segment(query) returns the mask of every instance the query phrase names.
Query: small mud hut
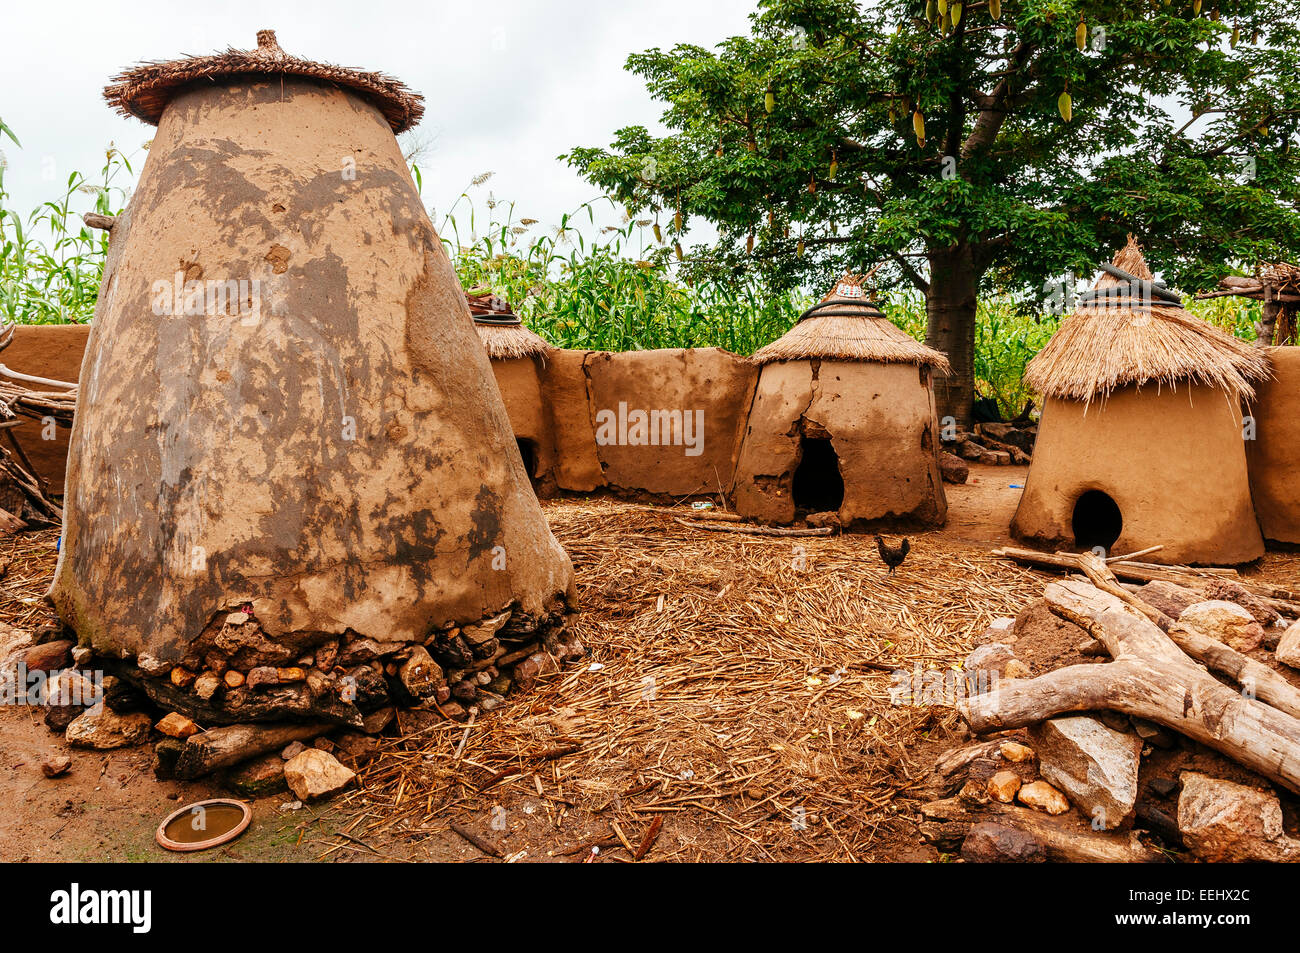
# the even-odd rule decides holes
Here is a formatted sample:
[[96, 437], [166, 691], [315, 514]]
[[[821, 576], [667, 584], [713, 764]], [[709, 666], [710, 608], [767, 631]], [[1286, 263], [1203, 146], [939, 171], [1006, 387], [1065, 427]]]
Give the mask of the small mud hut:
[[540, 336], [524, 325], [521, 318], [513, 313], [508, 303], [495, 295], [467, 292], [467, 302], [480, 339], [491, 362], [492, 370], [505, 405], [523, 465], [533, 487], [540, 497], [555, 495], [555, 442], [551, 417], [542, 391], [547, 355], [555, 349]]
[[845, 528], [880, 521], [942, 526], [948, 512], [937, 458], [938, 438], [932, 374], [948, 371], [947, 358], [896, 328], [865, 291], [859, 278], [847, 273], [818, 304], [808, 310], [785, 336], [757, 351], [752, 359], [762, 366], [740, 449], [731, 495], [738, 514], [766, 522], [786, 525], [804, 514], [834, 511]]
[[1183, 309], [1179, 296], [1155, 282], [1136, 242], [1131, 238], [1026, 370], [1026, 380], [1046, 398], [1032, 465], [1011, 529], [1014, 535], [1040, 544], [1104, 549], [1108, 552], [1135, 551], [1160, 544], [1163, 548], [1148, 558], [1167, 563], [1233, 564], [1252, 560], [1263, 554], [1263, 543], [1252, 505], [1243, 430], [1243, 402], [1254, 398], [1253, 383], [1270, 375], [1265, 353], [1218, 330]]
[[421, 100], [395, 79], [289, 57], [264, 30], [257, 49], [141, 66], [118, 76], [104, 92], [109, 103], [158, 127], [131, 203], [116, 222], [80, 381], [80, 402], [71, 437], [63, 544], [51, 596], [62, 618], [115, 669], [164, 704], [215, 723], [299, 716], [359, 725], [364, 711], [389, 702], [385, 669], [399, 669], [406, 703], [473, 701], [476, 677], [517, 646], [559, 642], [574, 578], [570, 561], [551, 533], [519, 462], [510, 423], [455, 273], [420, 199], [394, 134], [419, 120]]

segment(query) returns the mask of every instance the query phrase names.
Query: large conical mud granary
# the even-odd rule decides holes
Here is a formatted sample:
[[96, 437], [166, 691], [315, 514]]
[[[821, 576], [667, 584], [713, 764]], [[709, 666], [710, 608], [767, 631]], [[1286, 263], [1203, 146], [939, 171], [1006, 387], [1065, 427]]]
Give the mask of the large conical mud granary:
[[130, 205], [116, 224], [80, 382], [80, 404], [71, 439], [64, 539], [51, 597], [64, 620], [101, 654], [124, 660], [127, 677], [171, 673], [169, 704], [219, 721], [307, 712], [356, 723], [366, 680], [347, 667], [400, 649], [419, 670], [413, 699], [447, 697], [441, 669], [430, 675], [422, 644], [446, 667], [480, 670], [508, 646], [555, 638], [573, 585], [570, 561], [548, 529], [517, 455], [510, 425], [455, 274], [424, 209], [394, 135], [419, 119], [420, 101], [395, 79], [288, 58], [265, 30], [255, 50], [143, 66], [120, 75], [104, 92], [111, 105], [159, 126]]
[[1026, 381], [1046, 398], [1031, 470], [1011, 528], [1014, 535], [1043, 544], [1135, 552], [1157, 544], [1163, 548], [1146, 558], [1167, 563], [1239, 563], [1258, 558], [1265, 551], [1253, 508], [1248, 478], [1242, 404], [1255, 396], [1252, 384], [1269, 376], [1265, 354], [1203, 322], [1182, 308], [1180, 297], [1157, 284], [1132, 238], [1027, 369]]
[[835, 511], [844, 527], [880, 521], [942, 526], [948, 510], [937, 459], [938, 434], [931, 374], [948, 370], [947, 358], [896, 328], [865, 292], [859, 278], [846, 274], [819, 304], [808, 310], [790, 331], [753, 355], [761, 369], [739, 454], [731, 496], [738, 514], [771, 523], [791, 523], [800, 512]]

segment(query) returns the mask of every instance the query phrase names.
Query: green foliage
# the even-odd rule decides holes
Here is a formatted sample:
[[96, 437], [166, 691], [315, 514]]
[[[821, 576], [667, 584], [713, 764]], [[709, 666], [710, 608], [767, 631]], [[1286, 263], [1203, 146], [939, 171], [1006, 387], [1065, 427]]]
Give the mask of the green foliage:
[[[727, 38], [713, 50], [687, 45], [630, 56], [627, 65], [666, 106], [667, 136], [655, 137], [639, 125], [618, 130], [609, 148], [575, 148], [562, 158], [629, 208], [703, 217], [719, 226], [719, 242], [691, 249], [689, 270], [697, 276], [760, 273], [780, 288], [885, 261], [881, 279], [925, 288], [927, 256], [956, 247], [970, 248], [975, 278], [984, 292], [1039, 295], [1045, 282], [1069, 271], [1085, 274], [1134, 232], [1171, 285], [1205, 289], [1236, 265], [1296, 257], [1300, 249], [1300, 31], [1295, 4], [1239, 0], [1194, 12], [1191, 0], [1003, 0], [996, 22], [987, 3], [973, 4], [954, 25], [923, 0], [764, 0], [752, 18], [750, 35]], [[1069, 120], [1062, 111], [1063, 92], [1073, 101]], [[1084, 24], [1085, 49], [1075, 45], [1079, 25]]]
[[[117, 213], [125, 199], [125, 191], [112, 183], [124, 170], [130, 175], [130, 163], [115, 147], [109, 147], [97, 182], [92, 182], [76, 171], [65, 181], [62, 194], [31, 211], [25, 218], [10, 207], [4, 184], [5, 160], [0, 152], [0, 321], [33, 324], [86, 322], [93, 314], [108, 244], [107, 232], [93, 231], [80, 222], [80, 212]], [[21, 145], [13, 131], [0, 120], [0, 142], [6, 136], [16, 145]]]

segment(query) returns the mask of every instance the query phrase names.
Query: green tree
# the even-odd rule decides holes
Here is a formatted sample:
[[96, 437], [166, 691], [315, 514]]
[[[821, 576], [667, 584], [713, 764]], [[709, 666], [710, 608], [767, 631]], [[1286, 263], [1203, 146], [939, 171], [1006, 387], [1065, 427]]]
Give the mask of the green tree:
[[1070, 272], [1086, 275], [1132, 232], [1145, 244], [1151, 266], [1180, 288], [1201, 289], [1235, 268], [1300, 252], [1300, 155], [1300, 35], [1296, 2], [1185, 0], [984, 0], [964, 5], [950, 0], [877, 0], [862, 8], [848, 0], [765, 0], [751, 17], [751, 35], [727, 38], [714, 51], [688, 45], [631, 56], [627, 64], [667, 106], [665, 138], [633, 126], [618, 131], [610, 148], [576, 148], [562, 158], [631, 209], [658, 217], [667, 243], [679, 246], [694, 215], [717, 224], [719, 241], [686, 253], [686, 275], [759, 273], [777, 289], [804, 282], [822, 288], [841, 266], [861, 270], [882, 261], [882, 288], [908, 282], [926, 295], [929, 343], [950, 355], [955, 375], [940, 385], [940, 413], [970, 419], [976, 298], [989, 290], [1061, 300], [1074, 292]]

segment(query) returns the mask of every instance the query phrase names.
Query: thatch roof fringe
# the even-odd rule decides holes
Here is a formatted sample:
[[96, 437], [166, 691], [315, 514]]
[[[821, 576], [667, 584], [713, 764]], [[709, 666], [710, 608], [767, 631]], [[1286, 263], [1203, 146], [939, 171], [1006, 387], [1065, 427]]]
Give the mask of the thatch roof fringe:
[[950, 371], [947, 359], [942, 353], [919, 342], [891, 323], [863, 288], [861, 277], [846, 273], [817, 305], [810, 309], [786, 334], [755, 352], [752, 359], [759, 364], [813, 359], [879, 363], [907, 363], [934, 368], [946, 374]]
[[[1140, 292], [1124, 293], [1124, 280], [1107, 272], [1094, 285], [1098, 296], [1081, 304], [1026, 367], [1025, 381], [1045, 397], [1088, 402], [1105, 398], [1115, 389], [1146, 384], [1175, 387], [1180, 383], [1200, 384], [1224, 390], [1231, 398], [1251, 400], [1255, 396], [1252, 382], [1267, 379], [1271, 374], [1267, 357], [1256, 348], [1195, 317], [1180, 306], [1167, 301], [1149, 300]], [[1154, 279], [1133, 236], [1115, 256], [1112, 264], [1145, 283]]]
[[400, 81], [383, 73], [363, 71], [302, 59], [286, 54], [278, 45], [274, 31], [261, 29], [258, 33], [258, 49], [250, 51], [229, 48], [223, 53], [172, 60], [142, 63], [113, 77], [103, 93], [107, 102], [123, 115], [136, 117], [151, 124], [157, 124], [167, 104], [180, 88], [192, 83], [236, 76], [290, 76], [314, 79], [344, 87], [362, 94], [380, 109], [396, 134], [416, 126], [423, 114], [423, 98]]

